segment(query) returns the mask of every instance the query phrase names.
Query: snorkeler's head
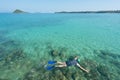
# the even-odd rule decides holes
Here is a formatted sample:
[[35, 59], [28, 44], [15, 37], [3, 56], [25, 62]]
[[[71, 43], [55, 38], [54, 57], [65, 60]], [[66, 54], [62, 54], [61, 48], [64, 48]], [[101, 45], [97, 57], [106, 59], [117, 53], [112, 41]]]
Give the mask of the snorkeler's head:
[[78, 61], [79, 63], [80, 61], [80, 60], [79, 56], [75, 56], [75, 58], [74, 59]]
[[74, 58], [76, 61], [79, 57], [80, 56], [75, 56]]

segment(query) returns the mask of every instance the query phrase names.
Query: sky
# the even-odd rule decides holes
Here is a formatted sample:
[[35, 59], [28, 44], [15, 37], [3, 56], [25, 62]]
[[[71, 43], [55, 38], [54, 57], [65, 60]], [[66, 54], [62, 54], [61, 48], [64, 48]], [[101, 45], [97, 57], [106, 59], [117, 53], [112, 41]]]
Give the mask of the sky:
[[0, 0], [0, 12], [12, 12], [16, 9], [18, 9], [29, 12], [52, 12], [67, 11], [91, 11], [106, 10], [120, 10], [120, 0]]

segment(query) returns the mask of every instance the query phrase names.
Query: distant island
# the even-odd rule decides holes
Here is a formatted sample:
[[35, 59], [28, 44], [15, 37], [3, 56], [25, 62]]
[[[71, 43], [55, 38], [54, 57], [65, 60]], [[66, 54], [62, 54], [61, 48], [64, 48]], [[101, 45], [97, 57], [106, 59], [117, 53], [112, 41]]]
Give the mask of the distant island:
[[120, 10], [110, 10], [108, 11], [75, 11], [69, 12], [65, 11], [59, 12], [54, 12], [57, 13], [120, 13]]
[[24, 11], [18, 9], [17, 9], [12, 12], [14, 13], [29, 13]]

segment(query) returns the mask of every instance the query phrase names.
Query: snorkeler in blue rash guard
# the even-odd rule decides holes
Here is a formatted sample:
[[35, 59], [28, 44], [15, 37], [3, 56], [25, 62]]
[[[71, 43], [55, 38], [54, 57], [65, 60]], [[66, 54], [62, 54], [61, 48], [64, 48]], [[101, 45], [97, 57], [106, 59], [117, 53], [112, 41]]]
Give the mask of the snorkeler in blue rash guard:
[[77, 55], [73, 60], [69, 60], [65, 62], [55, 61], [49, 61], [48, 64], [54, 64], [54, 63], [56, 64], [52, 67], [48, 67], [48, 69], [52, 69], [54, 67], [62, 67], [75, 66], [79, 67], [79, 68], [88, 73], [89, 73], [89, 70], [84, 69], [78, 62], [80, 62], [80, 58], [79, 60]]

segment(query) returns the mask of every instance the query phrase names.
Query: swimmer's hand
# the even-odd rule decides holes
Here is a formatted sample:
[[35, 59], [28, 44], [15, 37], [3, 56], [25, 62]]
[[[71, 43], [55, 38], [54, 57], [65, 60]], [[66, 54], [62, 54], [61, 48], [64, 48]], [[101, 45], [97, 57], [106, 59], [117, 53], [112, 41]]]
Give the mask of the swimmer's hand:
[[89, 73], [91, 71], [89, 70], [85, 70], [85, 72]]

